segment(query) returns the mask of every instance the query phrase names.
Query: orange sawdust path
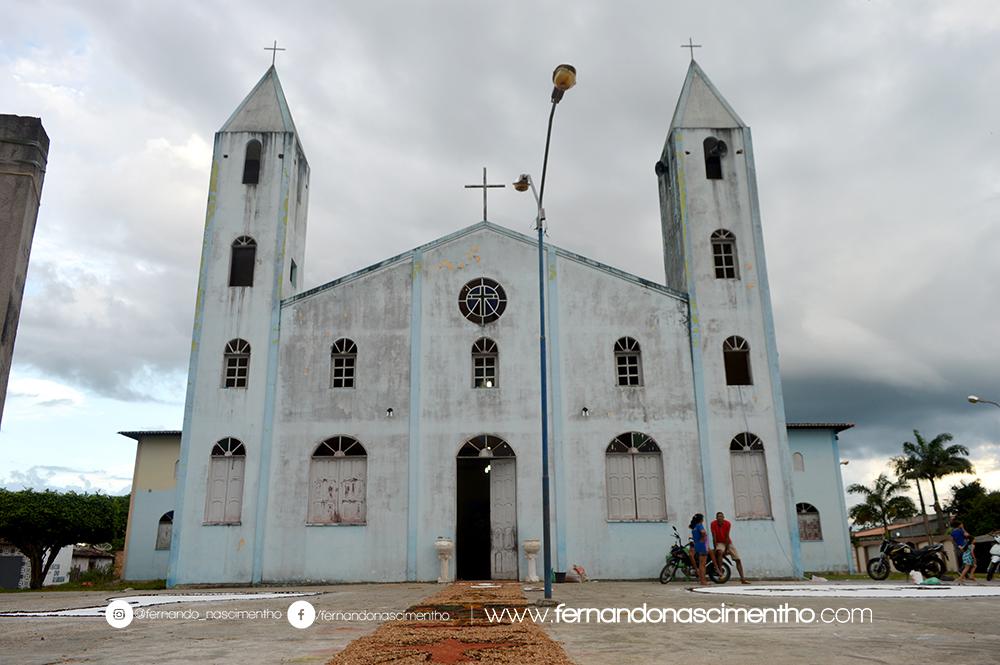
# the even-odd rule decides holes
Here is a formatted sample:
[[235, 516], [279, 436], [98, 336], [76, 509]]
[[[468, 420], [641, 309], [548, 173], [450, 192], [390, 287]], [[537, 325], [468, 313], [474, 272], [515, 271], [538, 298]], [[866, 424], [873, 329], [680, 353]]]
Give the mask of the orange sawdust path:
[[382, 625], [373, 634], [357, 639], [330, 661], [327, 665], [405, 665], [416, 664], [457, 665], [461, 663], [506, 664], [573, 665], [562, 648], [532, 621], [512, 622], [508, 617], [502, 622], [488, 621], [484, 608], [500, 611], [504, 608], [523, 610], [530, 606], [517, 582], [496, 582], [477, 587], [475, 583], [457, 582], [411, 607], [408, 612], [430, 614], [436, 612], [437, 620], [394, 621]]

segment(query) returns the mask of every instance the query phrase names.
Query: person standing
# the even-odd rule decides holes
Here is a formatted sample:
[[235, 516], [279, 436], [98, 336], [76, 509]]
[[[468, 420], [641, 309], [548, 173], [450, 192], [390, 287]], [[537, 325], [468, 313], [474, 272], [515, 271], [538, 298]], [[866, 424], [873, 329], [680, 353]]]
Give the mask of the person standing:
[[956, 581], [961, 584], [963, 580], [976, 581], [974, 576], [975, 562], [973, 551], [973, 540], [971, 536], [965, 529], [962, 521], [957, 518], [952, 522], [952, 527], [951, 536], [959, 553], [960, 559], [958, 566], [960, 573]]
[[742, 584], [750, 584], [745, 575], [740, 556], [731, 539], [731, 523], [726, 519], [722, 511], [716, 513], [716, 518], [711, 524], [711, 529], [713, 541], [713, 558], [717, 571], [721, 570], [720, 562], [727, 554], [732, 557], [736, 564], [737, 570]]
[[693, 551], [694, 561], [700, 584], [706, 587], [708, 583], [706, 579], [705, 570], [708, 554], [708, 536], [705, 529], [704, 522], [704, 515], [700, 513], [694, 515], [689, 526], [693, 543]]

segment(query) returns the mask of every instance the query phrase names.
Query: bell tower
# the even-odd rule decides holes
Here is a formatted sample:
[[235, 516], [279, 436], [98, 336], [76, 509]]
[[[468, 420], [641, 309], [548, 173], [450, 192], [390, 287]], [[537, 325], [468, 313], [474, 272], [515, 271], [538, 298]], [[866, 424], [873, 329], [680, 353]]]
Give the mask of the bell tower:
[[302, 281], [309, 175], [309, 167], [273, 64], [216, 134], [212, 164], [195, 313], [178, 476], [178, 494], [167, 584], [210, 582], [258, 582], [274, 410], [281, 301], [299, 292]]
[[750, 129], [692, 59], [674, 114], [668, 136], [656, 168], [660, 193], [666, 285], [689, 294], [690, 337], [707, 519], [721, 510], [734, 525], [733, 537], [749, 568], [775, 576], [801, 575], [797, 521], [792, 496], [791, 472], [776, 340], [766, 266]]

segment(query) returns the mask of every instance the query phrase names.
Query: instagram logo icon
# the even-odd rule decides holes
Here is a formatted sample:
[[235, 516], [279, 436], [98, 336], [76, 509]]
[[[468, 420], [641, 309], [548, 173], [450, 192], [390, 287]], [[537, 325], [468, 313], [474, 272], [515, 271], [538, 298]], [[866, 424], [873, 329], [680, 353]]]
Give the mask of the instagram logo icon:
[[115, 600], [110, 602], [105, 611], [105, 617], [108, 624], [114, 628], [125, 628], [133, 621], [133, 609], [131, 605], [125, 601], [121, 600]]

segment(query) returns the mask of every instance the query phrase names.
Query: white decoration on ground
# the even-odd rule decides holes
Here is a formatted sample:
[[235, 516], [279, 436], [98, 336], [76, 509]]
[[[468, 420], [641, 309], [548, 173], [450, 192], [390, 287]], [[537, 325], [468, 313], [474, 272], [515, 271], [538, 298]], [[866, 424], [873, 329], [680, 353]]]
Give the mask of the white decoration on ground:
[[[280, 598], [319, 595], [319, 592], [267, 592], [263, 593], [210, 593], [183, 595], [179, 594], [128, 596], [107, 599], [108, 601], [117, 600], [124, 601], [133, 607], [144, 607], [176, 603], [221, 602], [239, 600], [262, 600]], [[0, 617], [36, 618], [41, 617], [104, 617], [107, 604], [98, 606], [54, 611], [14, 611], [0, 612]]]
[[920, 585], [838, 584], [833, 583], [824, 585], [783, 585], [736, 587], [718, 586], [693, 588], [695, 592], [713, 594], [770, 597], [796, 597], [800, 598], [815, 597], [884, 598], [954, 598], [977, 597], [1000, 597], [1000, 586], [971, 584], [930, 586]]

